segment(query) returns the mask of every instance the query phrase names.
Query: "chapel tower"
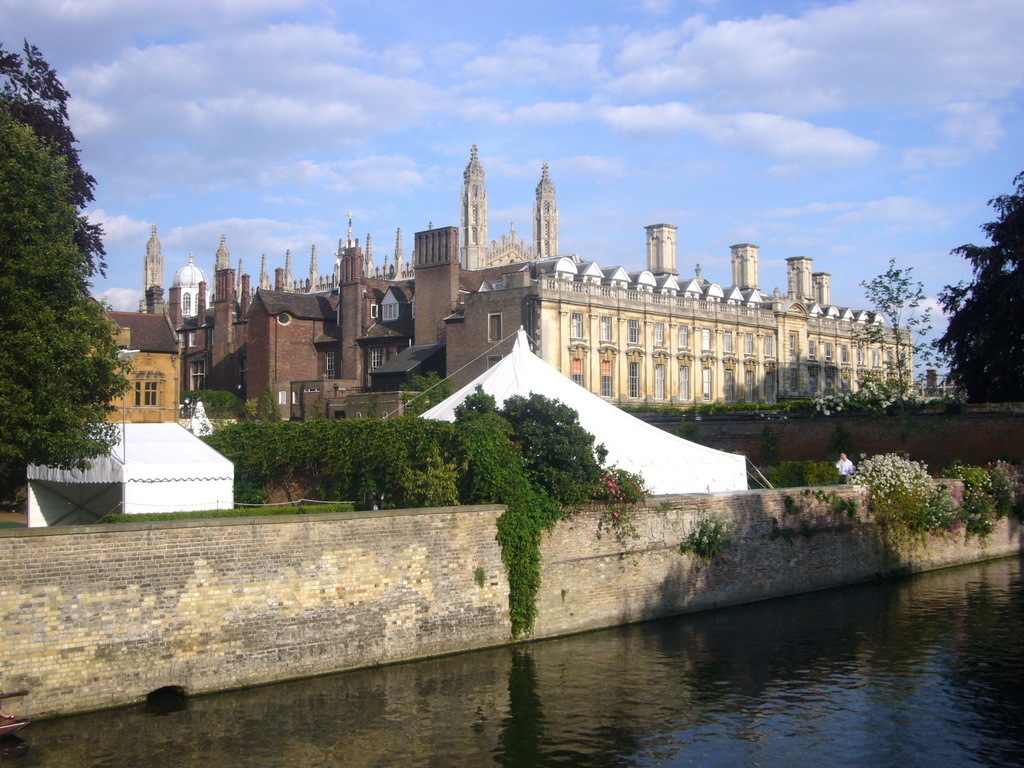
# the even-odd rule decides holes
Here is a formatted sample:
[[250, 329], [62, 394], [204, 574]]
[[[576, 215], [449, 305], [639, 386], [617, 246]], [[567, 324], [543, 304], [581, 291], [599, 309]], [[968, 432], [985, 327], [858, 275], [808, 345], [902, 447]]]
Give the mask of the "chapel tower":
[[542, 175], [536, 189], [536, 198], [533, 213], [533, 224], [534, 258], [541, 259], [558, 256], [558, 211], [555, 196], [555, 188], [549, 176], [548, 164], [544, 163], [542, 167]]
[[143, 298], [143, 305], [139, 310], [151, 314], [158, 314], [163, 313], [165, 308], [164, 303], [162, 281], [163, 283], [164, 266], [160, 241], [157, 236], [157, 228], [155, 224], [151, 228], [151, 235], [147, 244], [144, 262]]
[[461, 263], [465, 269], [479, 269], [487, 266], [487, 232], [488, 222], [487, 195], [484, 177], [484, 171], [478, 159], [478, 147], [474, 144], [471, 149], [471, 158], [464, 172], [464, 183], [461, 190], [460, 231]]

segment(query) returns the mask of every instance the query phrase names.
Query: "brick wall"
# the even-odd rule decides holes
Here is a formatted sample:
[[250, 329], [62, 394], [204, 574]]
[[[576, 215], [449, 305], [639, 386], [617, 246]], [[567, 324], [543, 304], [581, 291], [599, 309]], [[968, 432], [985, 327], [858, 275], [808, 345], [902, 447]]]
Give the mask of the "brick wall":
[[[958, 534], [909, 542], [897, 549], [889, 545], [871, 522], [859, 522], [844, 511], [833, 513], [833, 498], [856, 500], [860, 521], [870, 521], [864, 507], [863, 489], [853, 486], [828, 486], [816, 489], [789, 489], [673, 497], [660, 508], [650, 507], [637, 519], [637, 538], [619, 536], [607, 526], [605, 510], [593, 509], [579, 512], [545, 535], [543, 543], [544, 577], [538, 600], [537, 637], [543, 637], [826, 588], [902, 573], [917, 572], [1021, 552], [1024, 547], [1024, 529], [1014, 521], [1001, 521], [996, 531], [984, 542]], [[732, 544], [711, 562], [680, 552], [679, 546], [704, 515], [724, 514], [733, 524]], [[786, 496], [799, 511], [786, 511]], [[957, 481], [948, 481], [956, 491]]]
[[0, 534], [0, 614], [3, 618], [3, 642], [0, 646], [0, 678], [5, 689], [29, 688], [32, 694], [19, 701], [19, 714], [65, 713], [130, 703], [163, 686], [182, 686], [191, 694], [499, 644], [508, 639], [507, 583], [494, 533], [499, 507], [460, 507], [408, 513], [373, 513], [168, 524], [155, 523], [40, 529]]
[[[961, 414], [923, 414], [912, 417], [907, 431], [902, 435], [895, 420], [868, 416], [819, 417], [791, 416], [785, 419], [764, 419], [720, 416], [706, 417], [699, 422], [686, 422], [684, 436], [717, 449], [745, 454], [758, 464], [763, 462], [763, 431], [767, 425], [775, 432], [779, 445], [779, 459], [784, 460], [836, 460], [829, 448], [836, 427], [844, 427], [851, 434], [855, 455], [863, 452], [869, 455], [905, 450], [915, 459], [923, 461], [934, 471], [939, 471], [957, 459], [967, 463], [980, 465], [999, 458], [1024, 459], [1024, 413], [1007, 412], [969, 412]], [[644, 420], [674, 433], [680, 425], [680, 416], [645, 416]]]
[[[33, 692], [19, 703], [18, 713], [44, 715], [128, 704], [163, 686], [180, 686], [190, 693], [200, 693], [508, 643], [507, 583], [494, 533], [499, 506], [301, 517], [13, 530], [0, 530], [0, 610], [5, 634], [0, 649], [0, 678], [5, 688], [28, 688]], [[544, 561], [535, 637], [553, 636], [673, 614], [763, 599], [1020, 552], [1024, 541], [1021, 525], [1004, 520], [985, 542], [953, 535], [889, 547], [872, 525], [831, 510], [834, 499], [855, 499], [864, 520], [862, 489], [836, 486], [819, 489], [660, 497], [637, 516], [637, 538], [618, 535], [601, 508], [579, 511], [543, 536]], [[704, 514], [725, 514], [733, 523], [731, 547], [710, 562], [680, 551], [678, 547]]]

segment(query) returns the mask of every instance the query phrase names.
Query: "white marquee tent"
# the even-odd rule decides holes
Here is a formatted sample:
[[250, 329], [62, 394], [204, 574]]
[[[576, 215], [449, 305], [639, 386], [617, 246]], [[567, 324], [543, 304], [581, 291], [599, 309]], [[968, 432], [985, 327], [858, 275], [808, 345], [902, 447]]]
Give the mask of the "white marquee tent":
[[531, 352], [525, 331], [520, 329], [512, 351], [497, 364], [442, 402], [422, 414], [424, 418], [453, 421], [455, 408], [479, 386], [496, 399], [499, 408], [509, 396], [537, 393], [560, 401], [578, 411], [580, 424], [594, 435], [596, 444], [603, 443], [608, 450], [607, 463], [642, 476], [653, 495], [740, 490], [747, 488], [745, 457], [716, 450], [682, 439], [632, 416], [578, 385]]
[[35, 527], [65, 524], [92, 524], [112, 512], [147, 513], [233, 508], [234, 465], [186, 429], [175, 423], [117, 425], [119, 441], [108, 454], [93, 459], [85, 470], [65, 470], [47, 466], [29, 465], [28, 526]]

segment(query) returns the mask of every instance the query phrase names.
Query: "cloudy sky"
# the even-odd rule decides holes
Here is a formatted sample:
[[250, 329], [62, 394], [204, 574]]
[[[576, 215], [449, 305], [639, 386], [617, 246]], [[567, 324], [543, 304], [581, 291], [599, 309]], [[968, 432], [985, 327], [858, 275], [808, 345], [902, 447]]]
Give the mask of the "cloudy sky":
[[929, 295], [970, 276], [966, 264], [949, 253], [957, 245], [984, 240], [978, 226], [992, 219], [989, 198], [1011, 190], [1013, 177], [1024, 169], [1024, 3], [1019, 0], [590, 0], [586, 3], [481, 0], [5, 0], [0, 5], [0, 41], [10, 51], [26, 39], [38, 46], [72, 93], [71, 116], [85, 166], [99, 181], [91, 217], [105, 226], [108, 272], [94, 286], [115, 308], [134, 309], [141, 295], [142, 261], [151, 224], [158, 225], [166, 264], [165, 288], [190, 252], [209, 271], [222, 232], [233, 258], [255, 275], [265, 253], [271, 272], [291, 249], [295, 277], [307, 275], [312, 244], [324, 273], [352, 211], [355, 237], [372, 236], [376, 264], [391, 256], [400, 226], [408, 259], [415, 230], [457, 224], [461, 176], [474, 142], [487, 175], [491, 239], [515, 229], [529, 241], [531, 208], [542, 162], [549, 163], [560, 212], [560, 251], [633, 269], [645, 267], [645, 225], [662, 222], [678, 225], [679, 273], [689, 276], [698, 262], [709, 280], [730, 283], [729, 245], [747, 241], [761, 246], [761, 288], [785, 287], [785, 258], [804, 254], [832, 275], [833, 303], [866, 307], [861, 282], [883, 272], [891, 256], [924, 282]]

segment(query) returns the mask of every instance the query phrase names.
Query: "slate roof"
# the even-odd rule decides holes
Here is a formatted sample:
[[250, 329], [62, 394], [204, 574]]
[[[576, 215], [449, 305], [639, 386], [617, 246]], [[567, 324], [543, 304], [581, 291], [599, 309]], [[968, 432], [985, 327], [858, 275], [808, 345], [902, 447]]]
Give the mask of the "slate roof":
[[330, 319], [335, 317], [335, 309], [326, 295], [320, 294], [308, 294], [258, 289], [255, 297], [262, 302], [269, 315], [274, 316], [286, 312], [298, 319]]
[[151, 314], [115, 311], [108, 311], [108, 316], [119, 327], [130, 331], [130, 347], [145, 352], [178, 353], [178, 345], [175, 333], [167, 316], [163, 314]]

